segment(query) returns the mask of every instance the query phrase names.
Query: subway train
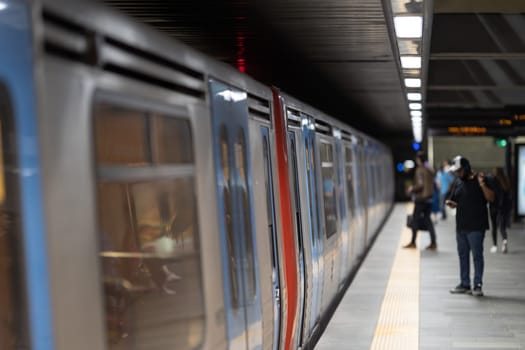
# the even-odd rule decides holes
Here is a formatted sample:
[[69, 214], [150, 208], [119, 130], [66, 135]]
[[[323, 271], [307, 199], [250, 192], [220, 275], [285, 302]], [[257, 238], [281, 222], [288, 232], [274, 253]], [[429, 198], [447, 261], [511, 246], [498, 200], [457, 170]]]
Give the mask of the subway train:
[[42, 1], [4, 0], [0, 2], [0, 127], [1, 131], [0, 186], [0, 349], [5, 350], [146, 350], [221, 349], [242, 350], [312, 349], [392, 208], [394, 187], [392, 156], [388, 146], [272, 86], [266, 86], [220, 61], [215, 60], [93, 1], [49, 0]]

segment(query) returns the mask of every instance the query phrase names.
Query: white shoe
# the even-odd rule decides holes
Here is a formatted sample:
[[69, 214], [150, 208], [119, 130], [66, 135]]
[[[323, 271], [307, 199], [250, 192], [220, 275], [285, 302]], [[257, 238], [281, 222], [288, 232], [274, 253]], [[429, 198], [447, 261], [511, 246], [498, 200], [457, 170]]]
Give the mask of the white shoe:
[[501, 249], [502, 253], [506, 254], [508, 252], [507, 241], [508, 240], [503, 240], [502, 247]]
[[171, 289], [167, 286], [164, 284], [162, 287], [162, 289], [166, 294], [171, 295], [175, 295], [176, 293], [176, 291], [172, 289]]
[[182, 277], [171, 271], [170, 271], [166, 265], [163, 265], [162, 268], [166, 276], [167, 281], [181, 280], [182, 278]]
[[497, 251], [497, 246], [495, 245], [491, 247], [490, 250], [491, 253], [496, 253]]

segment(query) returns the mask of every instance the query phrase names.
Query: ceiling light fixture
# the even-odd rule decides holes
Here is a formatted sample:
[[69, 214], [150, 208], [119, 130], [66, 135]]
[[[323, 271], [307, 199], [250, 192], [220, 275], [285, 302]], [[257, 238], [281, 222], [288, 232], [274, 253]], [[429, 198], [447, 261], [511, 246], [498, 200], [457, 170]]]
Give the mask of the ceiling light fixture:
[[7, 3], [3, 2], [5, 1], [0, 1], [0, 11], [4, 10], [8, 7]]
[[[414, 118], [418, 118], [422, 117], [422, 112], [420, 111], [414, 110], [410, 112], [411, 116]], [[414, 122], [414, 119], [413, 120]]]
[[421, 68], [421, 56], [402, 56], [400, 57], [401, 61], [401, 64], [402, 68], [409, 69], [417, 68]]
[[407, 99], [410, 101], [421, 101], [422, 99], [422, 94], [420, 93], [407, 93]]
[[409, 109], [414, 110], [421, 110], [422, 108], [422, 104], [420, 103], [409, 103]]
[[421, 87], [421, 79], [419, 78], [406, 78], [404, 79], [406, 87], [413, 88], [417, 88]]
[[394, 25], [397, 37], [400, 38], [422, 38], [422, 28], [423, 20], [422, 16], [394, 16]]
[[422, 127], [413, 127], [413, 131], [414, 139], [416, 142], [422, 142]]

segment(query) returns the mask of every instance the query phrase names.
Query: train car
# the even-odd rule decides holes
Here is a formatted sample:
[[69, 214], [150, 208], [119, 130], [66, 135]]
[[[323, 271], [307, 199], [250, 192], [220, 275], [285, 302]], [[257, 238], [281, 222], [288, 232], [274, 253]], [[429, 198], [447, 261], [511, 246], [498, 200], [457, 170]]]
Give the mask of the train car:
[[390, 152], [383, 144], [279, 90], [264, 84], [96, 2], [61, 0], [8, 0], [0, 10], [0, 105], [1, 168], [0, 175], [1, 226], [0, 239], [0, 348], [41, 350], [214, 349], [308, 349], [314, 346], [387, 216], [393, 202], [392, 159]]

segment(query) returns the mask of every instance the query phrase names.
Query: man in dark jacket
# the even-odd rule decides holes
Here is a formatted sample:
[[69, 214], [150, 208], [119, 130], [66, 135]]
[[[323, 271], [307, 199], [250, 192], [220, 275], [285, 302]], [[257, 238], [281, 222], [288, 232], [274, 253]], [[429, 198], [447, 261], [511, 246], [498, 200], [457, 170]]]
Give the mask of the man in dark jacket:
[[[487, 206], [487, 201], [492, 202], [495, 196], [491, 182], [486, 179], [483, 173], [474, 173], [471, 168], [468, 160], [461, 156], [456, 156], [450, 170], [456, 174], [457, 178], [453, 184], [453, 188], [450, 197], [445, 203], [452, 208], [457, 208], [456, 217], [456, 237], [460, 266], [460, 284], [449, 291], [454, 294], [459, 294], [470, 293], [476, 296], [483, 296], [482, 287], [482, 283], [484, 265], [483, 246], [485, 231], [489, 228]], [[472, 252], [474, 267], [474, 286], [471, 291], [470, 274], [470, 252]]]
[[434, 174], [432, 170], [426, 162], [426, 155], [422, 152], [418, 152], [416, 155], [416, 162], [417, 166], [414, 179], [414, 185], [408, 188], [408, 192], [413, 195], [414, 199], [413, 223], [411, 228], [412, 230], [412, 238], [410, 243], [404, 246], [404, 248], [415, 248], [416, 246], [417, 231], [420, 229], [419, 224], [421, 220], [423, 225], [430, 232], [431, 244], [425, 248], [433, 251], [437, 248], [435, 230], [430, 216], [431, 212], [432, 196], [434, 189], [433, 182], [434, 178]]

